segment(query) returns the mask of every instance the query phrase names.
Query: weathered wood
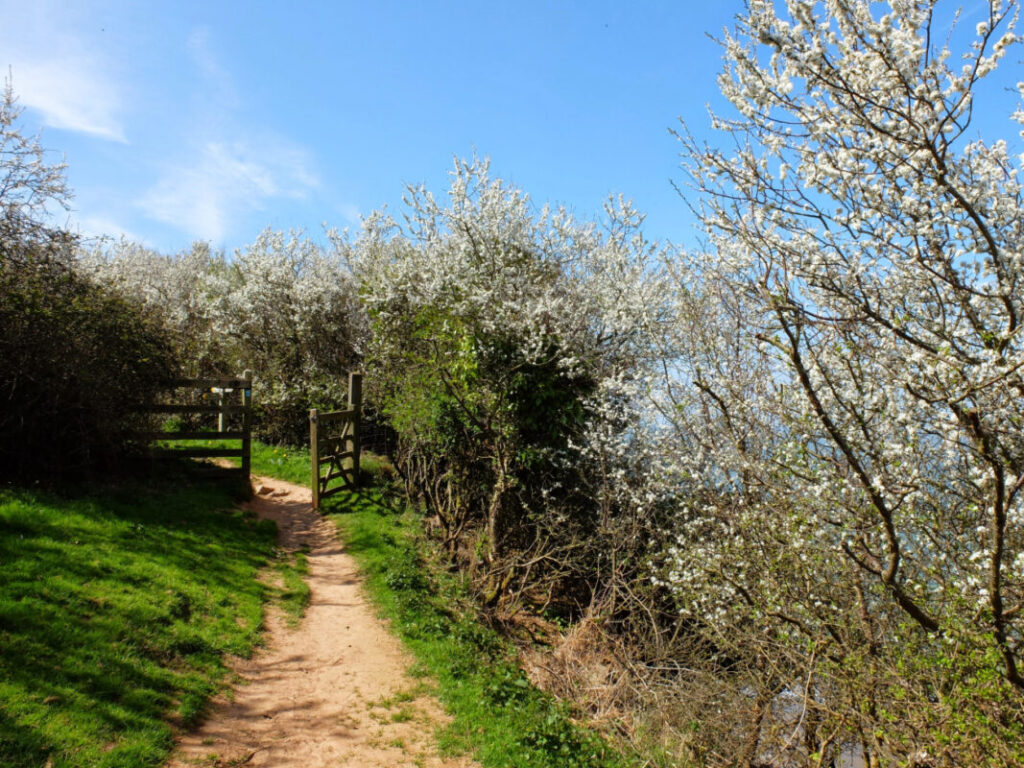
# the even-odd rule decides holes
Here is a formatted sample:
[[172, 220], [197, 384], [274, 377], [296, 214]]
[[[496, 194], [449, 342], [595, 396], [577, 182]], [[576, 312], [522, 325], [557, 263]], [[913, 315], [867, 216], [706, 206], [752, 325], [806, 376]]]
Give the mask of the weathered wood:
[[353, 480], [353, 485], [358, 486], [360, 478], [361, 442], [360, 430], [362, 406], [362, 373], [352, 372], [349, 377], [349, 386], [348, 397], [350, 409], [355, 413], [352, 423]]
[[227, 428], [227, 421], [228, 415], [224, 409], [225, 406], [229, 404], [227, 400], [228, 393], [224, 388], [212, 390], [218, 395], [218, 404], [220, 408], [217, 425], [218, 431], [225, 431]]
[[241, 389], [249, 384], [245, 378], [233, 377], [199, 377], [197, 378], [177, 378], [168, 380], [165, 385], [169, 388], [186, 388], [209, 389], [217, 388], [228, 389]]
[[162, 457], [210, 458], [221, 458], [225, 457], [244, 458], [244, 452], [242, 448], [209, 448], [188, 447], [184, 448], [154, 448], [151, 452], [153, 456]]
[[[349, 378], [348, 409], [323, 413], [316, 409], [310, 410], [311, 483], [314, 509], [318, 509], [322, 499], [346, 487], [358, 486], [359, 479], [360, 443], [360, 427], [362, 404], [362, 374], [352, 373]], [[328, 489], [329, 482], [340, 478], [344, 480], [345, 485]], [[351, 461], [351, 466], [345, 466], [347, 460]], [[326, 465], [326, 475], [322, 474]]]
[[356, 419], [358, 414], [352, 409], [338, 411], [317, 413], [320, 424], [325, 424], [339, 422], [350, 422]]
[[[218, 430], [214, 432], [202, 430], [185, 430], [177, 432], [149, 431], [137, 433], [137, 437], [150, 442], [171, 442], [183, 440], [238, 440], [241, 444], [236, 448], [190, 447], [168, 447], [152, 449], [149, 454], [156, 458], [172, 457], [189, 458], [240, 458], [242, 467], [238, 469], [215, 468], [226, 474], [239, 474], [248, 479], [251, 470], [252, 384], [251, 372], [247, 371], [240, 377], [177, 378], [166, 382], [167, 389], [182, 389], [186, 388], [203, 389], [220, 388], [219, 397], [220, 402], [216, 404], [204, 403], [189, 404], [175, 403], [148, 404], [137, 407], [136, 411], [152, 414], [218, 414]], [[241, 415], [241, 429], [229, 429], [227, 425], [227, 415]], [[227, 398], [236, 391], [241, 404], [231, 404]]]
[[328, 471], [328, 474], [321, 477], [321, 482], [325, 487], [331, 481], [340, 478], [345, 478], [347, 486], [351, 476], [351, 468], [343, 468], [341, 469], [332, 469]]
[[136, 410], [148, 413], [159, 414], [218, 413], [238, 414], [244, 413], [246, 406], [242, 405], [227, 405], [223, 406], [215, 404], [153, 404], [140, 406]]
[[339, 486], [322, 491], [320, 494], [321, 499], [325, 498], [347, 489], [347, 486]]
[[244, 477], [248, 478], [251, 472], [251, 440], [252, 418], [252, 376], [250, 371], [246, 370], [243, 374], [242, 403], [243, 408], [242, 427], [242, 472]]
[[319, 509], [320, 503], [320, 469], [319, 446], [319, 413], [317, 409], [311, 409], [309, 414], [310, 424], [310, 443], [311, 465], [311, 474], [312, 506], [314, 510]]
[[139, 438], [146, 441], [153, 441], [202, 440], [241, 440], [244, 436], [244, 432], [238, 431], [213, 432], [209, 431], [185, 431], [171, 432], [155, 431], [138, 433]]
[[348, 450], [326, 454], [321, 453], [319, 457], [319, 462], [321, 466], [325, 464], [349, 458], [354, 458], [355, 454], [354, 450]]

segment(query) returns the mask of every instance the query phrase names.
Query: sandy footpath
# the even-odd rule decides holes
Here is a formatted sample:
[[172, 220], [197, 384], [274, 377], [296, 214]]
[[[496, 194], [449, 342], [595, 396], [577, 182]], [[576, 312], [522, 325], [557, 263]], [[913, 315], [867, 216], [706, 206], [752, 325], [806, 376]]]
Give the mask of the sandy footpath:
[[312, 511], [308, 489], [272, 479], [257, 478], [259, 492], [249, 504], [259, 517], [273, 519], [279, 526], [279, 546], [288, 551], [308, 549], [311, 602], [299, 626], [290, 628], [275, 610], [267, 617], [266, 647], [247, 660], [240, 660], [233, 666], [242, 683], [235, 686], [231, 696], [217, 698], [205, 725], [183, 736], [167, 768], [247, 766], [358, 767], [462, 768], [477, 765], [467, 758], [441, 759], [437, 754], [433, 733], [446, 719], [436, 700], [423, 692], [423, 683], [406, 675], [411, 660], [367, 603], [353, 559], [345, 552], [331, 523]]

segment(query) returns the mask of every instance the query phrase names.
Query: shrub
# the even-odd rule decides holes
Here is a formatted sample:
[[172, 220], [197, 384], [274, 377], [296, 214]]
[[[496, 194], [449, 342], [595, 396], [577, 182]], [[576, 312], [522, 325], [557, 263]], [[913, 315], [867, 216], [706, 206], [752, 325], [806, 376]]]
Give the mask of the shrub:
[[111, 469], [130, 444], [128, 432], [133, 425], [132, 405], [148, 398], [175, 367], [171, 345], [161, 326], [128, 300], [77, 273], [59, 251], [34, 245], [7, 245], [0, 255], [0, 478], [19, 481], [48, 477], [66, 479], [99, 469]]
[[438, 521], [448, 552], [471, 571], [484, 603], [511, 611], [522, 601], [570, 613], [589, 601], [588, 588], [601, 544], [594, 532], [606, 519], [580, 479], [599, 472], [577, 449], [587, 422], [604, 418], [591, 400], [603, 381], [637, 371], [638, 343], [649, 314], [657, 314], [658, 294], [648, 260], [654, 249], [639, 233], [640, 218], [628, 205], [609, 205], [604, 229], [576, 221], [564, 210], [535, 209], [524, 193], [490, 177], [486, 161], [456, 162], [446, 207], [424, 189], [410, 189], [405, 228], [381, 213], [369, 218], [355, 249], [354, 272], [374, 330], [367, 352], [368, 400], [380, 408], [401, 437], [396, 461], [409, 491], [423, 499]]
[[308, 442], [308, 409], [315, 408], [330, 410], [344, 407], [347, 398], [346, 381], [349, 370], [358, 366], [364, 328], [363, 315], [340, 251], [330, 253], [301, 234], [266, 230], [251, 244], [227, 257], [201, 242], [176, 255], [161, 254], [127, 241], [79, 255], [81, 262], [103, 282], [140, 299], [149, 311], [165, 319], [172, 332], [184, 370], [191, 375], [237, 375], [248, 368], [254, 375], [255, 434], [267, 442], [300, 445]]
[[49, 165], [37, 139], [23, 135], [17, 123], [19, 112], [9, 82], [0, 101], [0, 479], [65, 478], [112, 465], [124, 450], [132, 403], [145, 398], [174, 367], [170, 344], [160, 325], [119, 294], [88, 279], [73, 268], [74, 236], [49, 225], [48, 204], [66, 207], [69, 196], [61, 164]]

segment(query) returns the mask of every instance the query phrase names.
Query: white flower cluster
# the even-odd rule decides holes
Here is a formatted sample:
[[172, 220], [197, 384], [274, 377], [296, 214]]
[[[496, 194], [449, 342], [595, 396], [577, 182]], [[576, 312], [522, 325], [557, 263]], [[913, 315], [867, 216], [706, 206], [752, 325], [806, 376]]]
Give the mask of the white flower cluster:
[[489, 177], [487, 160], [457, 161], [445, 207], [425, 188], [409, 188], [404, 227], [382, 211], [368, 217], [354, 251], [353, 266], [367, 310], [385, 324], [426, 308], [466, 323], [477, 338], [499, 337], [513, 339], [524, 363], [542, 363], [554, 359], [569, 375], [587, 363], [615, 351], [628, 351], [658, 312], [660, 288], [649, 272], [656, 247], [642, 238], [639, 228], [641, 216], [621, 199], [608, 203], [604, 233], [591, 223], [578, 223], [565, 209], [535, 208], [525, 193]]
[[[451, 537], [460, 535], [474, 482], [494, 565], [501, 517], [516, 492], [523, 518], [549, 517], [550, 529], [570, 523], [563, 501], [572, 459], [592, 469], [585, 491], [595, 519], [629, 518], [649, 541], [648, 573], [658, 594], [673, 602], [683, 625], [711, 636], [710, 645], [807, 665], [863, 660], [865, 649], [892, 664], [905, 645], [943, 654], [966, 647], [999, 664], [1006, 683], [1024, 690], [1024, 191], [1024, 155], [1013, 157], [1008, 142], [975, 139], [970, 126], [979, 86], [1017, 42], [1015, 4], [992, 0], [961, 57], [950, 42], [971, 32], [934, 29], [938, 0], [879, 3], [866, 0], [750, 0], [735, 32], [724, 37], [726, 68], [719, 83], [733, 110], [712, 118], [730, 148], [707, 146], [683, 131], [686, 170], [699, 197], [708, 249], [683, 255], [644, 240], [640, 215], [622, 200], [610, 200], [602, 227], [576, 221], [566, 210], [535, 206], [524, 193], [490, 176], [486, 160], [457, 161], [446, 201], [421, 188], [409, 189], [402, 223], [382, 211], [369, 217], [355, 242], [336, 237], [332, 256], [300, 239], [270, 232], [230, 260], [200, 249], [169, 259], [129, 246], [87, 258], [111, 279], [130, 282], [183, 325], [202, 322], [253, 349], [287, 338], [349, 339], [405, 399], [406, 433], [444, 422], [442, 407], [461, 408], [464, 432], [430, 444], [440, 452], [471, 433], [478, 453], [463, 463], [424, 450], [407, 476], [419, 471]], [[586, 382], [584, 412], [521, 414], [513, 393], [527, 370], [555, 371], [563, 382]], [[555, 418], [574, 418], [567, 447], [516, 444], [513, 429], [540, 429]], [[515, 462], [535, 461], [537, 489], [516, 489]]]
[[1021, 158], [1011, 158], [1005, 141], [966, 141], [978, 86], [1018, 40], [1011, 5], [993, 1], [962, 59], [933, 25], [938, 2], [878, 3], [859, 1], [758, 0], [724, 41], [727, 64], [719, 84], [737, 116], [716, 118], [716, 125], [731, 134], [728, 152], [701, 144], [684, 132], [686, 167], [702, 200], [710, 250], [678, 263], [678, 327], [662, 348], [673, 351], [655, 409], [676, 431], [677, 468], [700, 479], [680, 509], [675, 543], [654, 562], [656, 581], [676, 594], [681, 609], [721, 634], [757, 624], [852, 649], [856, 639], [907, 625], [929, 634], [966, 627], [980, 646], [991, 645], [1009, 682], [1024, 689], [1024, 555], [1024, 208]]
[[254, 372], [258, 401], [267, 411], [275, 411], [291, 425], [273, 427], [263, 434], [269, 439], [299, 441], [309, 404], [340, 405], [346, 396], [346, 368], [355, 363], [368, 327], [346, 264], [345, 244], [339, 239], [331, 252], [299, 234], [266, 230], [248, 247], [236, 251], [231, 257], [212, 252], [207, 243], [195, 243], [190, 250], [168, 256], [127, 241], [108, 243], [78, 255], [79, 267], [141, 301], [151, 311], [163, 318], [176, 336], [185, 371], [194, 375], [235, 375], [248, 368]]

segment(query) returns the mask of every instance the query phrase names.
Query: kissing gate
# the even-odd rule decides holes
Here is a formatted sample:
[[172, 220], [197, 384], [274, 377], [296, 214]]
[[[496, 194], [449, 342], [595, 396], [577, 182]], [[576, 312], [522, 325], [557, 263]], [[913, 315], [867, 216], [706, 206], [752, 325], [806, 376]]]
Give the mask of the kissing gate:
[[[310, 440], [313, 508], [318, 509], [322, 499], [348, 487], [356, 487], [359, 482], [360, 442], [360, 428], [362, 405], [362, 373], [349, 373], [348, 408], [340, 411], [322, 413], [315, 409], [310, 409]], [[344, 483], [330, 488], [330, 482], [340, 478]], [[326, 465], [326, 473], [321, 472]]]

